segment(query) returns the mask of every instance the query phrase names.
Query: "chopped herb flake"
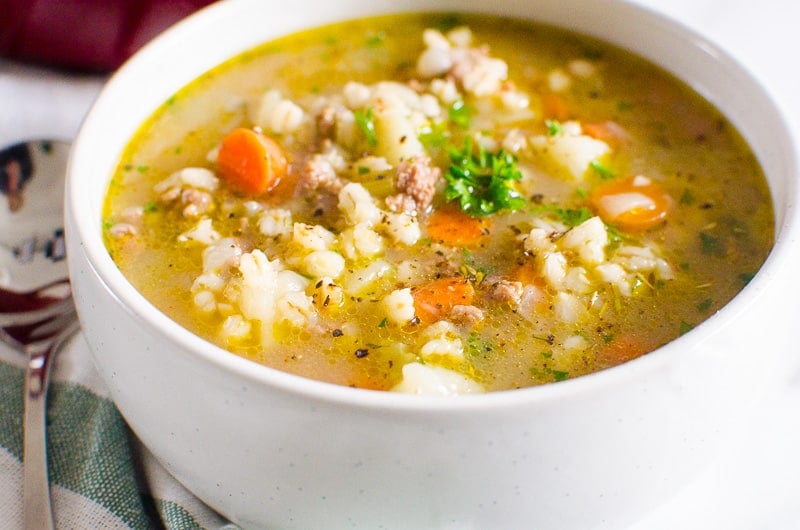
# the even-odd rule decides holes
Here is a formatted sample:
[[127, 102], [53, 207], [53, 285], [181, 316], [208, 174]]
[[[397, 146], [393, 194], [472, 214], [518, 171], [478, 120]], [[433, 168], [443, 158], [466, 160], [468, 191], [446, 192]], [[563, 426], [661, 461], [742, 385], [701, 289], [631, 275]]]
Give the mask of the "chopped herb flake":
[[702, 252], [705, 254], [717, 254], [720, 250], [721, 244], [719, 239], [705, 232], [701, 232], [700, 236], [702, 247]]
[[450, 138], [450, 134], [446, 122], [441, 121], [424, 128], [419, 135], [420, 142], [428, 149], [439, 148], [445, 145]]
[[562, 208], [555, 204], [536, 205], [532, 210], [535, 215], [540, 215], [544, 213], [549, 213], [555, 216], [561, 222], [569, 227], [575, 227], [590, 219], [593, 215], [591, 211], [588, 207], [583, 207], [571, 209], [569, 208]]
[[634, 106], [632, 102], [622, 100], [617, 103], [617, 110], [623, 112], [632, 110]]
[[386, 36], [384, 32], [380, 32], [369, 35], [366, 42], [366, 45], [371, 48], [375, 48], [383, 44], [385, 40]]
[[752, 280], [755, 275], [755, 273], [741, 273], [743, 274], [739, 274], [738, 278], [745, 284], [749, 283]]
[[466, 343], [466, 350], [467, 354], [472, 356], [485, 355], [493, 351], [493, 346], [491, 342], [482, 337], [479, 333], [471, 332], [468, 337]]
[[595, 159], [590, 162], [590, 167], [603, 179], [610, 179], [615, 177], [616, 173], [598, 160]]
[[451, 149], [449, 153], [451, 162], [449, 169], [445, 174], [446, 182], [445, 197], [448, 202], [458, 200], [462, 210], [473, 217], [486, 216], [502, 210], [518, 210], [524, 207], [527, 201], [515, 190], [514, 181], [521, 180], [521, 174], [516, 165], [516, 158], [502, 149], [496, 153], [489, 153], [480, 145], [476, 154], [473, 148], [472, 139], [467, 136], [462, 147]]
[[547, 135], [551, 137], [556, 136], [562, 133], [563, 129], [561, 123], [556, 120], [545, 120], [545, 125], [547, 129]]
[[706, 299], [696, 305], [697, 309], [702, 312], [708, 311], [713, 303], [711, 299]]
[[465, 23], [460, 16], [456, 14], [448, 14], [443, 16], [434, 24], [436, 28], [443, 32], [447, 32], [452, 29]]
[[565, 371], [556, 370], [552, 370], [551, 372], [555, 381], [557, 382], [559, 381], [563, 381], [569, 378], [569, 372]]
[[472, 111], [464, 102], [463, 100], [457, 100], [452, 104], [448, 110], [448, 117], [451, 122], [465, 129], [469, 128]]
[[355, 121], [370, 146], [374, 148], [377, 144], [377, 136], [374, 121], [373, 109], [371, 107], [364, 111], [359, 109], [354, 112]]

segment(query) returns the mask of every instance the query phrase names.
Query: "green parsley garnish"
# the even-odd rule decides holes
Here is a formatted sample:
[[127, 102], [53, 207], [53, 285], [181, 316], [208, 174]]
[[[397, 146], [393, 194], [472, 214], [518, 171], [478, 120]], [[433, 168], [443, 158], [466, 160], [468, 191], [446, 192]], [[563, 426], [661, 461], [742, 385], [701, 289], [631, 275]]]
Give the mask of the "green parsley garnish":
[[720, 239], [704, 232], [700, 232], [700, 236], [702, 248], [702, 252], [705, 254], [718, 254], [721, 249], [721, 244]]
[[555, 204], [542, 204], [534, 207], [532, 210], [535, 215], [540, 215], [544, 213], [549, 213], [555, 216], [561, 222], [570, 228], [575, 227], [590, 219], [593, 215], [591, 211], [588, 207], [572, 208], [562, 208]]
[[587, 206], [575, 209], [568, 209], [556, 208], [554, 211], [562, 222], [569, 227], [575, 227], [580, 225], [591, 218], [593, 216], [591, 210]]
[[693, 326], [685, 322], [686, 321], [681, 321], [679, 331], [679, 335], [683, 335], [687, 333], [693, 329]]
[[377, 144], [377, 136], [375, 128], [373, 109], [371, 107], [364, 111], [359, 109], [354, 112], [354, 116], [356, 123], [370, 146], [374, 148]]
[[595, 159], [590, 162], [590, 167], [603, 179], [610, 179], [615, 177], [616, 173], [611, 169], [606, 166], [598, 160]]
[[705, 299], [696, 306], [698, 310], [699, 311], [704, 312], [709, 310], [712, 305], [712, 300], [710, 299]]
[[496, 153], [490, 153], [479, 145], [477, 155], [474, 151], [471, 137], [466, 137], [462, 148], [454, 148], [449, 151], [451, 164], [444, 176], [447, 182], [445, 197], [448, 202], [458, 200], [462, 210], [474, 217], [487, 216], [502, 210], [518, 210], [524, 207], [527, 201], [515, 190], [513, 182], [521, 179], [521, 174], [516, 165], [516, 158], [502, 149]]
[[464, 129], [469, 128], [470, 120], [472, 112], [463, 100], [457, 100], [448, 108], [448, 117], [450, 121]]
[[553, 376], [555, 382], [563, 381], [569, 378], [569, 372], [565, 371], [557, 370], [551, 370], [551, 372]]
[[450, 132], [445, 121], [441, 121], [425, 127], [423, 131], [418, 136], [421, 143], [428, 149], [440, 148], [446, 144], [450, 137]]
[[617, 110], [622, 111], [627, 111], [632, 110], [634, 106], [632, 102], [623, 100], [622, 100], [617, 103]]
[[611, 225], [605, 225], [608, 238], [608, 249], [613, 251], [619, 247], [622, 243], [626, 241], [630, 241], [630, 237], [625, 234], [615, 227]]
[[691, 205], [694, 203], [695, 199], [691, 191], [687, 187], [683, 192], [678, 202], [682, 205]]
[[380, 32], [369, 35], [366, 42], [367, 47], [374, 48], [380, 46], [385, 40], [386, 36], [383, 32]]
[[747, 272], [749, 273], [742, 273], [738, 275], [739, 280], [743, 282], [745, 285], [751, 281], [755, 275], [755, 273], [751, 273]]
[[475, 332], [470, 332], [466, 342], [466, 351], [469, 356], [487, 356], [493, 351], [494, 347], [490, 341], [484, 338], [479, 334]]
[[463, 18], [456, 14], [446, 14], [438, 19], [434, 24], [434, 27], [444, 33], [445, 33], [454, 28], [463, 24], [464, 24]]
[[545, 120], [545, 125], [547, 129], [547, 135], [551, 137], [561, 134], [563, 130], [560, 122], [556, 120]]
[[[529, 370], [532, 377], [538, 380], [547, 380], [555, 382], [564, 381], [570, 377], [569, 371], [557, 370], [552, 368], [545, 362], [544, 366], [540, 369], [536, 367], [531, 367]], [[541, 354], [543, 358], [548, 360], [552, 359], [553, 355], [551, 351], [543, 351]]]

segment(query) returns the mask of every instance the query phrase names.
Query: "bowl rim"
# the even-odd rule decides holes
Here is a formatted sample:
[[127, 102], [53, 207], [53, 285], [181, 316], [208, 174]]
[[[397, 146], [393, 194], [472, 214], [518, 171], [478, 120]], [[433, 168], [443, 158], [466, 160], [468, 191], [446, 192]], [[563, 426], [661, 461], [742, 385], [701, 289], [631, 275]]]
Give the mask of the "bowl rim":
[[[91, 272], [113, 298], [141, 325], [176, 346], [182, 355], [192, 355], [200, 362], [209, 363], [252, 384], [267, 385], [287, 393], [317, 401], [342, 404], [365, 409], [375, 408], [429, 414], [445, 411], [471, 412], [480, 409], [521, 405], [532, 401], [549, 402], [577, 393], [596, 392], [662, 369], [670, 362], [686, 362], [691, 354], [764, 291], [786, 265], [785, 257], [791, 244], [800, 238], [800, 218], [798, 214], [798, 146], [775, 101], [754, 76], [723, 49], [682, 23], [642, 5], [626, 0], [596, 0], [597, 8], [608, 9], [609, 5], [649, 24], [655, 24], [685, 40], [684, 45], [693, 48], [726, 71], [749, 83], [752, 93], [773, 115], [764, 118], [777, 126], [787, 148], [780, 150], [787, 171], [794, 176], [785, 182], [787, 202], [779, 217], [776, 192], [770, 184], [776, 209], [774, 246], [754, 278], [724, 306], [689, 332], [645, 355], [617, 366], [565, 381], [518, 389], [489, 392], [485, 394], [429, 398], [390, 392], [351, 388], [295, 375], [248, 360], [202, 339], [163, 314], [132, 286], [117, 268], [103, 244], [99, 221], [89, 208], [82, 207], [85, 160], [92, 155], [94, 139], [112, 115], [109, 110], [122, 92], [165, 51], [192, 40], [217, 21], [258, 7], [262, 0], [231, 0], [213, 4], [184, 19], [150, 42], [130, 59], [109, 79], [84, 120], [72, 148], [68, 165], [66, 211], [76, 232], [67, 231], [67, 238], [77, 239]], [[469, 11], [496, 12], [497, 8], [471, 0], [464, 0], [463, 5], [472, 7]], [[582, 0], [546, 0], [544, 4], [578, 5]], [[240, 45], [239, 50], [225, 53], [221, 60], [212, 61], [215, 65], [244, 50]], [[414, 5], [433, 5], [435, 0], [415, 0]], [[208, 69], [198, 68], [184, 85]], [[617, 41], [601, 38], [615, 45], [625, 47]], [[509, 4], [526, 4], [525, 0], [515, 0]], [[71, 270], [77, 258], [69, 257]], [[148, 109], [144, 115], [150, 115], [156, 109]], [[280, 36], [274, 33], [266, 41]], [[663, 67], [661, 62], [645, 57]], [[394, 12], [410, 11], [405, 7]], [[121, 151], [125, 144], [114, 146]], [[111, 175], [104, 176], [106, 185]], [[674, 74], [688, 84], [688, 80]]]

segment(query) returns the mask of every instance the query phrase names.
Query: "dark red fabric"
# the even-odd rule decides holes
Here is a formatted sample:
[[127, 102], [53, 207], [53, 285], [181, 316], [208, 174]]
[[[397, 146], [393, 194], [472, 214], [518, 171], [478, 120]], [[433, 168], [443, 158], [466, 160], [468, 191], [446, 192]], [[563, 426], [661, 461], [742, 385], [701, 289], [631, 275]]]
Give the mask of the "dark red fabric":
[[171, 25], [198, 9], [215, 0], [0, 0], [0, 55], [20, 60], [73, 69], [92, 71], [107, 71], [115, 69], [140, 47]]

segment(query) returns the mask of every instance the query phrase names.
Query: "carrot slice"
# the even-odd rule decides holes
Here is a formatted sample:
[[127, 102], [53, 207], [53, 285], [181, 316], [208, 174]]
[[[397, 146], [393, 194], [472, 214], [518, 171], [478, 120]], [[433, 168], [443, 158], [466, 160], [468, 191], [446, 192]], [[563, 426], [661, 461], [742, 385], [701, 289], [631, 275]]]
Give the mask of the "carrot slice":
[[543, 113], [546, 118], [562, 121], [568, 120], [571, 116], [571, 111], [566, 101], [562, 95], [552, 92], [548, 92], [542, 96], [542, 107]]
[[458, 209], [450, 207], [445, 207], [433, 211], [428, 218], [427, 225], [428, 233], [432, 240], [448, 245], [469, 247], [477, 245], [487, 234], [490, 224], [486, 218], [475, 218]]
[[526, 262], [516, 267], [511, 271], [510, 276], [512, 280], [521, 282], [524, 285], [533, 285], [542, 286], [544, 282], [541, 276], [537, 271], [532, 261], [526, 261]]
[[612, 341], [602, 347], [598, 354], [598, 361], [603, 365], [609, 367], [618, 365], [639, 357], [653, 349], [638, 338], [633, 336], [626, 336], [613, 339]]
[[286, 173], [288, 165], [287, 158], [282, 148], [272, 139], [252, 129], [237, 128], [226, 135], [223, 139], [218, 153], [217, 162], [221, 176], [235, 189], [245, 194], [254, 195], [259, 195], [273, 189]]
[[590, 196], [590, 203], [599, 216], [606, 222], [627, 231], [642, 231], [654, 227], [665, 220], [673, 202], [670, 196], [657, 184], [646, 177], [637, 176], [625, 179], [608, 182], [599, 186], [593, 190]]
[[627, 131], [614, 121], [606, 121], [604, 122], [590, 122], [581, 124], [582, 132], [587, 135], [610, 144], [620, 143], [628, 138]]
[[439, 279], [421, 287], [412, 290], [416, 315], [424, 324], [429, 324], [447, 317], [454, 306], [459, 305], [470, 305], [474, 299], [475, 291], [471, 283], [463, 277], [450, 277]]

